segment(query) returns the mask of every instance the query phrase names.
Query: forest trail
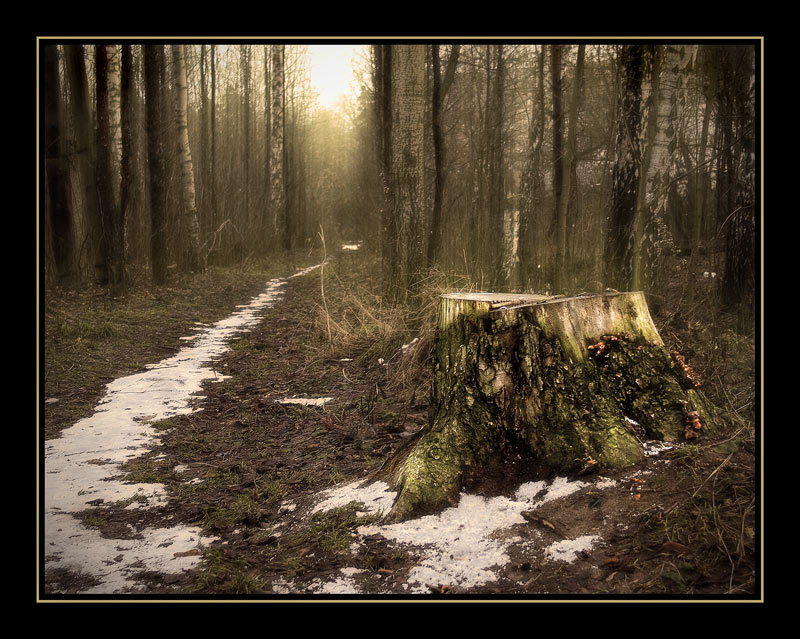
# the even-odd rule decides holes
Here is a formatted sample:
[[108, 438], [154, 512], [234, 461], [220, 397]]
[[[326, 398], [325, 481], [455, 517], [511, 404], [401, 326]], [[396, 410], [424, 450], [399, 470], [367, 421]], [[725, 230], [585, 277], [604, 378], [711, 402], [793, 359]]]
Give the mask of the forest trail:
[[[278, 301], [288, 278], [276, 278], [268, 282], [263, 292], [230, 316], [210, 326], [197, 326], [197, 334], [181, 338], [190, 343], [175, 355], [147, 367], [145, 372], [119, 378], [108, 385], [106, 394], [90, 417], [81, 420], [45, 444], [45, 561], [57, 561], [60, 569], [78, 572], [92, 585], [82, 594], [111, 594], [136, 589], [135, 574], [150, 571], [168, 574], [186, 570], [199, 562], [201, 553], [196, 549], [214, 539], [204, 537], [198, 527], [179, 525], [167, 528], [123, 529], [111, 540], [85, 524], [97, 518], [90, 513], [81, 520], [74, 515], [93, 507], [150, 508], [168, 499], [163, 485], [156, 483], [128, 483], [123, 481], [121, 466], [158, 446], [158, 437], [152, 423], [194, 411], [204, 383], [225, 379], [214, 370], [212, 362], [228, 349], [233, 338], [260, 322], [262, 310]], [[302, 276], [318, 268], [318, 264], [297, 272], [289, 278]]]
[[[751, 584], [750, 537], [743, 538], [742, 560], [710, 561], [705, 543], [682, 536], [683, 519], [698, 517], [693, 508], [726, 498], [736, 505], [753, 456], [747, 440], [735, 436], [690, 447], [644, 443], [648, 455], [636, 468], [571, 477], [537, 476], [524, 461], [506, 460], [485, 468], [444, 512], [399, 524], [381, 525], [379, 514], [387, 511], [395, 495], [386, 484], [362, 482], [427, 422], [424, 380], [409, 394], [395, 383], [421, 342], [398, 344], [388, 353], [365, 349], [370, 342], [330, 347], [321, 296], [321, 269], [312, 266], [289, 278], [271, 280], [264, 291], [224, 320], [199, 330], [177, 354], [142, 372], [115, 380], [95, 414], [46, 442], [45, 592], [54, 597], [106, 595], [116, 598], [207, 595], [280, 598], [517, 597], [649, 595], [665, 592], [742, 595]], [[323, 273], [330, 319], [343, 322], [342, 304], [360, 280], [357, 258], [349, 251], [338, 254]], [[734, 507], [731, 522], [751, 534]], [[159, 384], [170, 378], [167, 393]]]

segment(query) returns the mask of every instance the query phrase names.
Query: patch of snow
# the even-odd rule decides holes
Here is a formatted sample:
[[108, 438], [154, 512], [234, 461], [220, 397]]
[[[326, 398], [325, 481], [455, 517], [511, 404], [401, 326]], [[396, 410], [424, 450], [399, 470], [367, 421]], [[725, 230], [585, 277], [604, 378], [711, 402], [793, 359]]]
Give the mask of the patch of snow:
[[616, 481], [610, 478], [600, 477], [594, 484], [595, 488], [603, 489], [613, 487], [617, 485]]
[[320, 406], [335, 399], [331, 397], [311, 398], [301, 398], [293, 397], [291, 398], [286, 398], [278, 401], [278, 403], [285, 404], [307, 406]]
[[[510, 499], [502, 496], [489, 498], [461, 493], [457, 506], [445, 510], [437, 515], [431, 515], [395, 524], [362, 526], [357, 529], [358, 535], [365, 536], [377, 534], [397, 544], [414, 546], [421, 557], [419, 564], [411, 569], [406, 589], [413, 593], [429, 593], [428, 584], [457, 585], [461, 588], [472, 588], [496, 580], [495, 570], [507, 564], [510, 559], [506, 551], [509, 545], [520, 540], [516, 535], [502, 540], [496, 533], [517, 524], [526, 523], [521, 513], [592, 485], [557, 476], [550, 484], [544, 481], [531, 482], [521, 485]], [[389, 511], [396, 495], [385, 483], [379, 482], [365, 485], [361, 482], [353, 482], [324, 492], [322, 500], [313, 508], [312, 513], [339, 507], [354, 501], [363, 502], [368, 512]], [[599, 538], [580, 538], [574, 541], [575, 552], [587, 548]], [[562, 553], [554, 547], [551, 556], [563, 561], [570, 549], [565, 545]], [[355, 552], [359, 546], [356, 542], [351, 548]]]
[[279, 513], [283, 514], [284, 513], [291, 512], [295, 510], [297, 506], [296, 504], [290, 501], [285, 501], [281, 503], [279, 509]]
[[360, 590], [352, 577], [357, 574], [366, 572], [366, 570], [353, 568], [341, 568], [342, 576], [332, 581], [325, 582], [318, 578], [313, 580], [308, 587], [317, 594], [359, 594]]
[[537, 507], [547, 502], [567, 496], [576, 492], [590, 485], [590, 484], [579, 481], [571, 481], [565, 477], [556, 477], [551, 484], [547, 487], [547, 491], [542, 500], [535, 504]]
[[285, 579], [281, 578], [272, 583], [271, 587], [273, 592], [277, 594], [290, 594], [295, 592], [295, 586], [294, 582], [287, 582]]
[[645, 456], [650, 457], [658, 456], [662, 452], [676, 448], [676, 445], [667, 442], [655, 441], [649, 441], [644, 444], [644, 452]]
[[390, 510], [396, 495], [385, 482], [375, 482], [362, 487], [363, 481], [356, 481], [324, 491], [323, 495], [324, 499], [311, 510], [311, 514], [334, 509], [348, 504], [352, 502], [363, 502], [367, 513], [382, 512], [386, 513]]
[[[183, 553], [211, 540], [201, 536], [198, 528], [183, 526], [138, 531], [141, 540], [104, 539], [97, 530], [86, 528], [72, 515], [87, 508], [87, 502], [102, 499], [104, 504], [135, 498], [152, 506], [165, 501], [165, 487], [160, 484], [125, 484], [116, 479], [121, 464], [150, 450], [159, 443], [156, 431], [148, 423], [192, 412], [191, 400], [197, 397], [205, 380], [221, 378], [208, 364], [227, 350], [231, 339], [238, 333], [248, 330], [260, 322], [261, 312], [280, 296], [286, 279], [273, 279], [266, 284], [266, 290], [228, 317], [215, 323], [195, 336], [191, 346], [186, 346], [173, 356], [147, 368], [144, 372], [119, 378], [109, 384], [93, 415], [77, 422], [58, 437], [45, 442], [44, 523], [44, 542], [47, 556], [58, 557], [58, 566], [91, 575], [100, 582], [85, 592], [96, 594], [123, 592], [135, 587], [134, 575], [144, 571], [179, 572], [193, 567], [201, 558], [199, 553], [177, 558], [174, 553]], [[102, 458], [105, 464], [95, 463]]]
[[579, 552], [585, 551], [589, 551], [599, 539], [599, 536], [593, 535], [585, 535], [572, 540], [569, 539], [557, 542], [545, 549], [545, 555], [554, 560], [570, 563], [574, 561], [577, 557]]

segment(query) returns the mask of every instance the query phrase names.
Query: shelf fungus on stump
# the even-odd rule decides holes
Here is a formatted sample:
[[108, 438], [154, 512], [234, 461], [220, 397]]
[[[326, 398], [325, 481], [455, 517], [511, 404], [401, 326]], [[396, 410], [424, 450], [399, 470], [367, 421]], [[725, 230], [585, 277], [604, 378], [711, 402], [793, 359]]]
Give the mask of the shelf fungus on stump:
[[570, 297], [485, 293], [452, 293], [441, 296], [439, 323], [433, 351], [433, 384], [429, 424], [392, 456], [371, 479], [386, 481], [399, 492], [387, 519], [393, 522], [436, 511], [455, 502], [467, 473], [473, 473], [495, 455], [509, 453], [529, 459], [553, 472], [580, 473], [589, 462], [607, 468], [625, 468], [644, 459], [642, 442], [627, 424], [636, 423], [649, 439], [678, 442], [698, 435], [701, 422], [704, 434], [721, 425], [722, 416], [703, 395], [683, 359], [670, 355], [653, 324], [643, 292], [616, 293]]

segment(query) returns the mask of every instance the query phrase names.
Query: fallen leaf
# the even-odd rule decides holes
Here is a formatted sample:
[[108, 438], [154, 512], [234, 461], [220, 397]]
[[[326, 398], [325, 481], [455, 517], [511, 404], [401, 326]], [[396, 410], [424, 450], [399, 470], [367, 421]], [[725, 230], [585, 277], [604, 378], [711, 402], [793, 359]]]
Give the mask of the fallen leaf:
[[633, 497], [634, 501], [639, 501], [641, 497], [641, 494], [635, 494]]

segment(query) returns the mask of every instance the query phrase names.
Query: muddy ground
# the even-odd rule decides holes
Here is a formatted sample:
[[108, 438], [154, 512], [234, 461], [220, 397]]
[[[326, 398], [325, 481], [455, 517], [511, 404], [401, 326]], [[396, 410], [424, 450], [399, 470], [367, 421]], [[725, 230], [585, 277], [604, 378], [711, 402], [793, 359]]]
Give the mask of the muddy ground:
[[[427, 422], [429, 332], [409, 350], [400, 348], [418, 334], [419, 324], [392, 325], [392, 316], [363, 284], [371, 267], [368, 257], [341, 252], [323, 269], [288, 281], [281, 301], [265, 311], [260, 325], [236, 339], [213, 367], [228, 378], [206, 386], [196, 412], [156, 423], [162, 445], [122, 468], [130, 481], [164, 483], [170, 500], [152, 509], [131, 509], [97, 504], [76, 515], [107, 537], [125, 538], [146, 527], [181, 523], [197, 526], [216, 540], [203, 547], [201, 563], [180, 574], [142, 573], [132, 595], [143, 598], [401, 598], [411, 597], [501, 599], [571, 597], [642, 599], [758, 599], [761, 593], [757, 440], [755, 432], [754, 339], [734, 333], [732, 318], [666, 303], [654, 318], [665, 341], [687, 355], [713, 400], [734, 414], [733, 428], [713, 441], [702, 438], [652, 456], [636, 468], [567, 479], [583, 482], [579, 490], [541, 503], [532, 518], [494, 533], [505, 538], [508, 559], [487, 582], [474, 586], [434, 582], [425, 584], [425, 594], [409, 594], [409, 576], [426, 553], [423, 547], [396, 543], [379, 534], [358, 534], [358, 527], [378, 522], [353, 506], [312, 514], [324, 491], [364, 479]], [[47, 440], [92, 411], [108, 381], [176, 353], [194, 322], [215, 322], [262, 290], [265, 280], [316, 263], [312, 254], [248, 269], [212, 269], [201, 277], [176, 276], [169, 286], [155, 291], [142, 286], [124, 300], [109, 300], [101, 290], [78, 293], [48, 292], [42, 311], [46, 322], [42, 433]], [[557, 478], [533, 476], [526, 463], [497, 460], [466, 489], [487, 498], [511, 495], [524, 482], [552, 482]], [[92, 584], [93, 577], [64, 569], [44, 552], [41, 558], [41, 598], [74, 598]], [[601, 541], [570, 554], [568, 562], [553, 558], [555, 544], [591, 535]], [[321, 407], [278, 403], [286, 397], [332, 397]], [[330, 587], [345, 576], [353, 594]]]

